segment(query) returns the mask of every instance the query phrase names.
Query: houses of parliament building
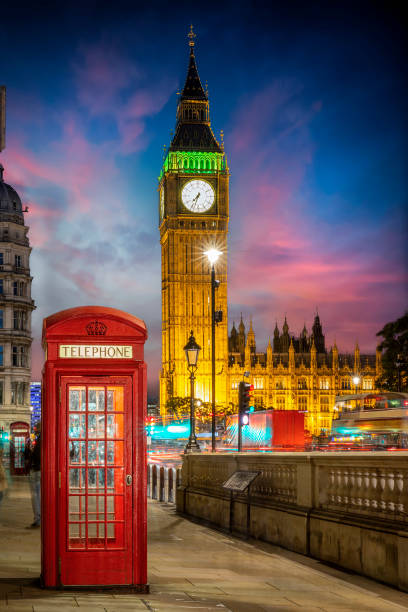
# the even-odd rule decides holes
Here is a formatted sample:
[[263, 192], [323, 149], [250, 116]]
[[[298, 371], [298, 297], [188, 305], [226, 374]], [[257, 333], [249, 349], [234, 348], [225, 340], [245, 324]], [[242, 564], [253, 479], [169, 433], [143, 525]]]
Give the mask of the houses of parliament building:
[[179, 95], [175, 131], [169, 147], [165, 152], [163, 165], [159, 178], [159, 224], [162, 260], [162, 366], [160, 376], [160, 409], [162, 415], [166, 414], [166, 404], [172, 397], [189, 397], [189, 376], [184, 351], [191, 329], [201, 349], [196, 376], [195, 397], [207, 402], [211, 400], [211, 294], [210, 265], [204, 252], [214, 247], [222, 254], [215, 266], [219, 286], [216, 290], [216, 310], [223, 312], [222, 321], [217, 323], [215, 333], [216, 404], [218, 412], [238, 410], [238, 384], [244, 378], [254, 385], [254, 398], [256, 407], [306, 411], [306, 428], [315, 436], [330, 427], [335, 396], [356, 391], [351, 377], [358, 374], [361, 381], [357, 390], [373, 390], [381, 362], [381, 355], [361, 355], [357, 344], [353, 355], [340, 354], [336, 345], [327, 349], [320, 319], [317, 312], [310, 333], [305, 326], [298, 336], [291, 333], [286, 317], [281, 330], [276, 326], [264, 352], [258, 351], [252, 321], [246, 327], [243, 320], [228, 333], [227, 272], [229, 205], [229, 170], [222, 135], [218, 141], [211, 128], [208, 93], [202, 86], [196, 64], [194, 34], [191, 27], [189, 35], [189, 61], [185, 86]]

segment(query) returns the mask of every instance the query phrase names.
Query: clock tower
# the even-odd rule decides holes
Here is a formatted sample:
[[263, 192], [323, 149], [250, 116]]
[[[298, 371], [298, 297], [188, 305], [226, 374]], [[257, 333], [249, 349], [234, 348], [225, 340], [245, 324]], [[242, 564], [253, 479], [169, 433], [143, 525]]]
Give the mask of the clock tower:
[[189, 62], [186, 80], [178, 101], [175, 133], [165, 157], [159, 180], [159, 221], [162, 263], [162, 368], [160, 376], [160, 411], [165, 414], [167, 400], [173, 397], [189, 397], [189, 375], [184, 351], [191, 329], [201, 349], [196, 376], [195, 397], [207, 402], [211, 401], [211, 271], [205, 252], [214, 247], [222, 253], [215, 266], [216, 277], [220, 282], [215, 299], [215, 309], [223, 312], [222, 322], [217, 323], [215, 335], [216, 381], [216, 405], [225, 404], [227, 393], [226, 385], [228, 361], [227, 302], [227, 239], [229, 207], [229, 174], [223, 143], [216, 140], [210, 124], [208, 93], [203, 89], [198, 73], [194, 51], [194, 34], [191, 27], [189, 35]]

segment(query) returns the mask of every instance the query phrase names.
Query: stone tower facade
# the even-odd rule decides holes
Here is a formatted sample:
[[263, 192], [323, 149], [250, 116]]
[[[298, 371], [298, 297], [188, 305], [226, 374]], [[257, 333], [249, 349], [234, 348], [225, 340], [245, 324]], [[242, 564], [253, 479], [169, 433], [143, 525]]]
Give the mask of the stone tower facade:
[[31, 341], [31, 313], [35, 307], [31, 295], [30, 255], [31, 251], [28, 236], [28, 227], [25, 223], [22, 205], [19, 195], [11, 186], [4, 182], [3, 175], [4, 169], [0, 163], [0, 429], [9, 432], [13, 422], [22, 422], [30, 424]]
[[183, 349], [188, 340], [191, 330], [202, 349], [199, 358], [195, 390], [196, 397], [208, 402], [211, 397], [211, 289], [210, 266], [204, 253], [212, 247], [223, 253], [215, 266], [216, 278], [221, 282], [216, 292], [215, 309], [223, 311], [223, 321], [217, 325], [215, 341], [216, 353], [216, 374], [224, 371], [224, 376], [217, 375], [216, 389], [217, 401], [226, 401], [226, 379], [228, 335], [227, 326], [227, 238], [229, 211], [229, 174], [223, 143], [217, 141], [211, 128], [208, 96], [201, 83], [198, 73], [194, 50], [194, 33], [189, 33], [189, 62], [186, 81], [178, 102], [175, 133], [165, 157], [159, 180], [159, 221], [162, 263], [162, 368], [160, 378], [160, 407], [163, 414], [168, 399], [174, 397], [184, 397], [189, 395], [187, 363]]

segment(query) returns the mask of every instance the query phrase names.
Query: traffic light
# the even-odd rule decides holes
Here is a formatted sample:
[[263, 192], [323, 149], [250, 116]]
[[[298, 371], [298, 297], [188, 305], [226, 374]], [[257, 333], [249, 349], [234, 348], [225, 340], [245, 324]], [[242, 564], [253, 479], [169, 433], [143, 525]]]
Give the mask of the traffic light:
[[252, 400], [251, 393], [253, 390], [254, 386], [242, 380], [239, 384], [239, 419], [241, 425], [248, 425], [249, 423], [248, 413], [253, 411], [252, 408], [254, 408], [250, 405]]
[[148, 416], [146, 420], [146, 431], [148, 436], [150, 436], [154, 433], [155, 423], [155, 417], [151, 416]]

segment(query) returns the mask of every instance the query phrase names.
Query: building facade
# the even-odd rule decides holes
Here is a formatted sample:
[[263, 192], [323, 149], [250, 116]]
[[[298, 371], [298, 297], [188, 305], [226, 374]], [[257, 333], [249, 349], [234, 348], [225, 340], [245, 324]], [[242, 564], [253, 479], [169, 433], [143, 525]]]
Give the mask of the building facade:
[[18, 422], [30, 425], [31, 418], [30, 399], [31, 365], [31, 313], [35, 307], [31, 295], [30, 255], [31, 251], [28, 236], [28, 227], [25, 223], [22, 205], [20, 198], [15, 190], [3, 181], [3, 167], [0, 163], [0, 429], [9, 432], [12, 425]]
[[[211, 287], [210, 266], [204, 252], [213, 247], [223, 253], [216, 265], [216, 272], [220, 285], [216, 293], [216, 310], [223, 310], [223, 321], [216, 327], [216, 373], [224, 369], [225, 353], [228, 342], [227, 312], [227, 242], [229, 199], [229, 173], [222, 141], [218, 142], [211, 128], [208, 96], [202, 85], [198, 74], [194, 51], [194, 34], [190, 31], [190, 55], [186, 81], [179, 98], [175, 133], [165, 157], [159, 180], [159, 219], [162, 272], [162, 368], [160, 378], [160, 406], [163, 414], [167, 399], [176, 396], [189, 396], [186, 359], [183, 349], [188, 340], [191, 329], [201, 349], [199, 370], [196, 381], [196, 395], [208, 402], [211, 396], [211, 330], [210, 301]], [[226, 402], [226, 378], [225, 374], [218, 378], [217, 395], [220, 401]]]
[[[162, 367], [160, 377], [160, 413], [166, 414], [166, 402], [172, 398], [189, 396], [189, 381], [186, 360], [183, 349], [192, 330], [201, 349], [196, 376], [195, 397], [205, 402], [211, 401], [211, 363], [210, 268], [204, 253], [209, 248], [216, 248], [223, 253], [216, 265], [216, 277], [221, 282], [216, 292], [216, 310], [223, 310], [223, 319], [216, 327], [216, 402], [218, 414], [238, 411], [238, 385], [243, 378], [254, 385], [254, 399], [257, 407], [305, 411], [307, 428], [314, 436], [330, 429], [335, 396], [361, 390], [373, 390], [380, 366], [380, 354], [361, 356], [357, 345], [353, 355], [339, 354], [336, 344], [327, 352], [320, 318], [316, 314], [310, 334], [305, 326], [297, 338], [291, 333], [286, 318], [281, 332], [275, 325], [273, 342], [269, 341], [265, 352], [257, 352], [252, 320], [247, 333], [242, 317], [237, 330], [234, 324], [228, 337], [227, 300], [227, 244], [229, 213], [229, 172], [222, 137], [217, 141], [211, 128], [208, 95], [202, 86], [198, 73], [194, 51], [194, 33], [190, 31], [190, 53], [186, 82], [178, 100], [176, 129], [169, 148], [165, 153], [159, 180], [159, 221], [162, 263]], [[362, 383], [355, 389], [351, 378], [358, 373]]]
[[[375, 379], [379, 374], [381, 366], [381, 354], [378, 350], [376, 355], [361, 355], [357, 344], [353, 354], [340, 354], [336, 344], [327, 351], [320, 317], [316, 314], [310, 334], [305, 325], [298, 337], [291, 333], [286, 317], [281, 332], [276, 323], [272, 343], [270, 338], [265, 352], [257, 352], [255, 336], [251, 320], [247, 334], [242, 317], [237, 331], [234, 323], [229, 337], [228, 366], [228, 402], [231, 408], [238, 406], [238, 384], [244, 377], [244, 372], [249, 372], [249, 376], [244, 379], [254, 386], [253, 394], [254, 404], [257, 409], [297, 410], [304, 411], [306, 427], [312, 435], [317, 435], [330, 431], [335, 396], [352, 394], [356, 392], [375, 391]], [[356, 386], [353, 381], [353, 376], [358, 376], [360, 381]]]

